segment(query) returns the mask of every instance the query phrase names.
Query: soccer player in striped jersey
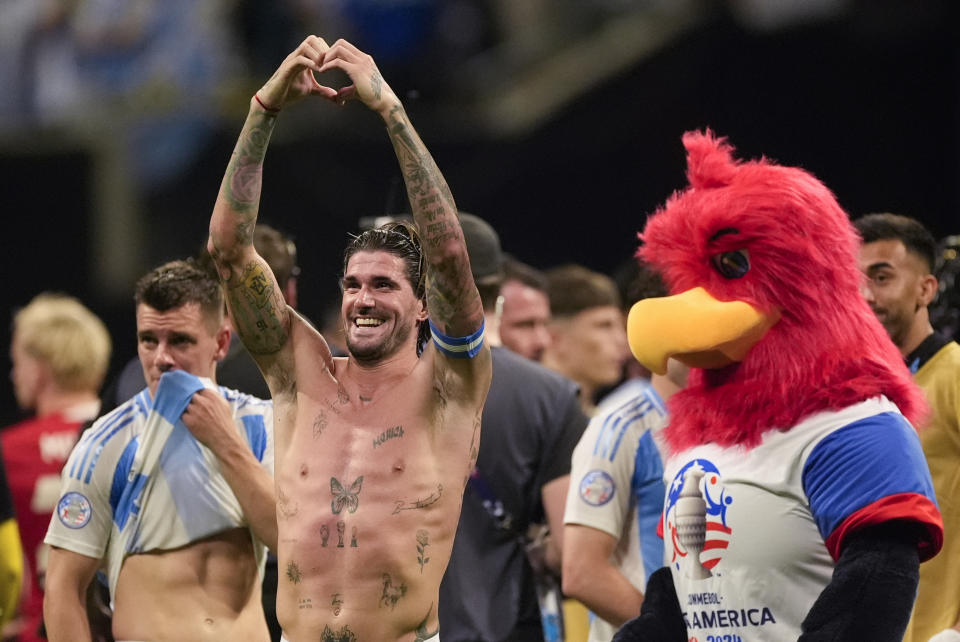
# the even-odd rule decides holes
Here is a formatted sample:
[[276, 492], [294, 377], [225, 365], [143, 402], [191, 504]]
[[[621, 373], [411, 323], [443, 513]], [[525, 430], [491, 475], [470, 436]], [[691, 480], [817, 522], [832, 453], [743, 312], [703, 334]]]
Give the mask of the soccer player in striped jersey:
[[189, 261], [173, 261], [150, 272], [138, 282], [135, 296], [138, 352], [148, 387], [89, 427], [75, 447], [62, 471], [61, 494], [45, 540], [51, 547], [47, 567], [44, 617], [50, 641], [80, 642], [92, 640], [86, 609], [87, 588], [100, 568], [106, 573], [113, 607], [112, 632], [115, 640], [266, 642], [269, 638], [260, 599], [260, 578], [265, 545], [276, 547], [276, 520], [274, 512], [272, 414], [271, 403], [214, 385], [216, 362], [226, 354], [231, 332], [224, 322], [222, 292], [214, 276]]

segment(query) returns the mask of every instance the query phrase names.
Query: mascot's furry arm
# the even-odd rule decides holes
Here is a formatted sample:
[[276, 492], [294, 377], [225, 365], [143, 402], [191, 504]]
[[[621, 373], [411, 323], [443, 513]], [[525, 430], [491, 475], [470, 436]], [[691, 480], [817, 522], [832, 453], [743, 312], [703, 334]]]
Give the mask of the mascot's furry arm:
[[[835, 567], [832, 579], [815, 602], [802, 625], [803, 633], [798, 642], [819, 642], [842, 640], [901, 641], [908, 622], [919, 577], [919, 557], [916, 546], [915, 525], [897, 522], [890, 522], [864, 529], [850, 537]], [[625, 624], [614, 638], [614, 642], [687, 642], [688, 638], [682, 612], [677, 598], [669, 568], [663, 567], [650, 576], [640, 616]]]
[[812, 642], [824, 640], [901, 640], [908, 624], [919, 579], [919, 556], [916, 544], [918, 538], [915, 525], [904, 522], [893, 521], [866, 528], [850, 537], [834, 570], [832, 578], [812, 607], [802, 625], [803, 635], [799, 638], [803, 642]]
[[662, 567], [651, 575], [647, 583], [640, 615], [624, 625], [613, 638], [613, 642], [641, 642], [655, 640], [662, 642], [687, 642], [686, 628], [669, 567]]

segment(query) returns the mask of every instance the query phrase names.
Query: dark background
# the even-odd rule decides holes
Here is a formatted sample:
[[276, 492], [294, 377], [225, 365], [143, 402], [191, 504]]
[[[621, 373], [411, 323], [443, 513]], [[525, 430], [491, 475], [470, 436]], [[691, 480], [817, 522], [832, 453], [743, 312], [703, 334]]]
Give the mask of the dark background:
[[[406, 101], [411, 116], [444, 172], [460, 208], [482, 216], [499, 230], [505, 250], [540, 268], [573, 261], [609, 273], [631, 256], [646, 216], [685, 182], [681, 133], [706, 126], [729, 138], [743, 158], [765, 155], [783, 164], [803, 166], [825, 181], [851, 216], [874, 211], [894, 211], [922, 219], [938, 237], [960, 233], [960, 44], [954, 2], [870, 2], [830, 20], [764, 32], [746, 29], [723, 10], [624, 72], [581, 95], [544, 124], [521, 134], [493, 137], [464, 123], [458, 127], [455, 105], [442, 120], [430, 95]], [[300, 250], [302, 311], [314, 319], [337, 294], [336, 283], [344, 241], [362, 217], [400, 211], [406, 203], [393, 152], [375, 116], [353, 103], [341, 129], [303, 127], [309, 111], [331, 108], [305, 102], [279, 124], [267, 159], [260, 219], [293, 234]], [[0, 149], [5, 236], [2, 269], [8, 316], [41, 290], [61, 290], [79, 297], [108, 323], [115, 341], [112, 374], [135, 353], [131, 274], [129, 294], [106, 293], [91, 276], [93, 263], [110, 263], [110, 256], [92, 256], [89, 241], [95, 163], [83, 146], [34, 149], [22, 146]], [[147, 266], [194, 252], [203, 242], [222, 173], [242, 123], [245, 106], [217, 125], [187, 169], [141, 193]], [[9, 384], [0, 387], [0, 426], [15, 420], [17, 413]], [[385, 69], [384, 75], [401, 96], [418, 89], [415, 73], [393, 82]], [[9, 325], [4, 323], [0, 342], [9, 346]]]

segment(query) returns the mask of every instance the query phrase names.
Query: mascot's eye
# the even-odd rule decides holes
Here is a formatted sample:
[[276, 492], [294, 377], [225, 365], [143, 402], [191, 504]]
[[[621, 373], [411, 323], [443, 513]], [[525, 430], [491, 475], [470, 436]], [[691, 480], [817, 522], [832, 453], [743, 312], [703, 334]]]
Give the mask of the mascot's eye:
[[711, 260], [716, 270], [724, 277], [730, 279], [740, 278], [746, 275], [750, 268], [748, 250], [734, 250], [736, 251], [724, 252], [712, 256]]

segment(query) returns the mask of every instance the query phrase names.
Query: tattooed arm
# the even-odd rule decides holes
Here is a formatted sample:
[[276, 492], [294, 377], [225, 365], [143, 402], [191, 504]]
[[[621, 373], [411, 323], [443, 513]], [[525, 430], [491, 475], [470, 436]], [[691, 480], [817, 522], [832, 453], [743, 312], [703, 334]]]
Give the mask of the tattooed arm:
[[276, 369], [281, 350], [286, 346], [290, 332], [292, 313], [286, 304], [270, 267], [253, 247], [253, 236], [259, 205], [264, 157], [279, 112], [287, 105], [307, 95], [319, 95], [331, 100], [337, 100], [337, 91], [318, 84], [314, 76], [328, 47], [321, 38], [310, 36], [284, 60], [280, 67], [251, 100], [249, 113], [224, 175], [211, 220], [208, 248], [216, 263], [225, 291], [233, 322], [245, 346], [260, 365], [272, 390], [281, 382], [286, 381]]
[[473, 279], [452, 193], [432, 157], [412, 125], [400, 101], [384, 80], [371, 57], [344, 40], [337, 40], [326, 53], [321, 71], [333, 68], [341, 69], [353, 80], [353, 85], [340, 90], [338, 95], [341, 100], [358, 99], [384, 120], [403, 174], [413, 215], [422, 235], [427, 277], [427, 306], [431, 322], [445, 334], [454, 337], [465, 337], [477, 331], [483, 322], [483, 309]]

